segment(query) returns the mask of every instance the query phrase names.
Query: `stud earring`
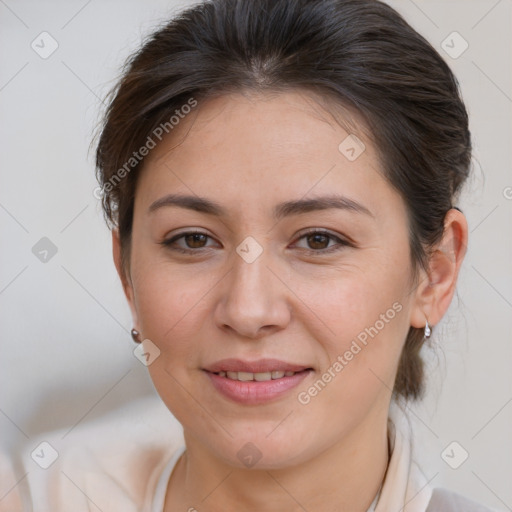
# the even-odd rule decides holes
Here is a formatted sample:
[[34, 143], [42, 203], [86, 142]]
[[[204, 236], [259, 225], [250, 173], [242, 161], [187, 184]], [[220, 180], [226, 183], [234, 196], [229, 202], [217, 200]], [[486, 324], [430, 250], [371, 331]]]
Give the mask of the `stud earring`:
[[429, 325], [428, 320], [426, 320], [426, 322], [424, 330], [424, 338], [426, 339], [430, 338], [431, 334], [431, 329]]
[[139, 334], [141, 334], [137, 330], [132, 328], [131, 333], [132, 338], [135, 343], [141, 343], [141, 341], [139, 338]]

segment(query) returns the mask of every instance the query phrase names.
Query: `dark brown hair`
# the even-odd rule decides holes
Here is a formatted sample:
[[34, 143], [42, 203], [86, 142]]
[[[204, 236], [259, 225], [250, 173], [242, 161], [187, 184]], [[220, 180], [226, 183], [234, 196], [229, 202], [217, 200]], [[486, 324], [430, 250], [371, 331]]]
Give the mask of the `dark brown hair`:
[[[136, 182], [143, 160], [133, 160], [136, 151], [148, 143], [148, 138], [163, 126], [172, 129], [171, 117], [178, 115], [191, 100], [200, 102], [217, 95], [240, 91], [285, 91], [291, 88], [308, 90], [357, 112], [370, 130], [388, 180], [397, 189], [407, 206], [411, 256], [414, 270], [427, 267], [429, 251], [441, 238], [444, 228], [444, 219], [468, 174], [471, 155], [471, 144], [467, 112], [459, 94], [458, 83], [448, 66], [430, 44], [387, 4], [373, 0], [211, 0], [191, 7], [152, 34], [126, 64], [122, 78], [111, 94], [96, 152], [97, 176], [103, 192], [102, 203], [107, 224], [119, 229], [122, 249], [123, 268], [128, 269]], [[401, 356], [394, 392], [406, 398], [419, 398], [423, 395], [424, 373], [420, 350], [423, 343], [423, 330], [411, 327]]]

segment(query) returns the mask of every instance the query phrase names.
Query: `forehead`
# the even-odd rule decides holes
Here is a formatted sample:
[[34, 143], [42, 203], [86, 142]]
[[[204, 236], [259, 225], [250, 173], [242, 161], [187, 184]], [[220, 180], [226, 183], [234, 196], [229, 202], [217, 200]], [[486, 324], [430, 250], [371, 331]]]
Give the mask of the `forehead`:
[[[301, 90], [269, 94], [230, 94], [207, 100], [183, 118], [146, 158], [139, 182], [139, 199], [146, 203], [155, 199], [166, 191], [230, 198], [235, 202], [261, 204], [274, 195], [303, 196], [309, 193], [347, 192], [360, 197], [393, 193], [383, 178], [379, 159], [370, 139], [364, 136], [365, 128], [356, 115], [347, 111], [347, 117], [339, 117], [343, 109], [330, 110], [327, 103], [319, 104], [316, 97]], [[353, 138], [354, 127], [359, 139]]]
[[[337, 150], [339, 142], [352, 132], [360, 137], [367, 129], [361, 117], [354, 111], [328, 97], [320, 96], [305, 90], [298, 89], [284, 92], [264, 92], [242, 91], [238, 93], [225, 94], [199, 102], [198, 106], [187, 115], [173, 116], [175, 125], [146, 160], [148, 164], [156, 163], [170, 151], [179, 146], [179, 152], [183, 153], [191, 149], [221, 149], [236, 154], [240, 149], [246, 154], [251, 153], [251, 146], [256, 152], [262, 143], [272, 152], [286, 146], [300, 147], [302, 157], [321, 152], [328, 145]], [[237, 147], [236, 142], [245, 142]]]

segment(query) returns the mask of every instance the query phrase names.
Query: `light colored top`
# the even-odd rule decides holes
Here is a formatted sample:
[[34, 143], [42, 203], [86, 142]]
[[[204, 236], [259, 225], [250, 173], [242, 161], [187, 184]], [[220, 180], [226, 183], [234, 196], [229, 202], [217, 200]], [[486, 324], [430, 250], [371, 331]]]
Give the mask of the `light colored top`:
[[153, 501], [152, 505], [151, 512], [163, 512], [167, 487], [173, 470], [178, 460], [185, 451], [186, 447], [184, 445], [178, 449], [165, 467], [161, 475], [156, 488], [155, 493], [153, 497]]
[[[30, 443], [19, 461], [14, 461], [15, 472], [8, 472], [6, 461], [0, 457], [0, 512], [30, 511], [37, 512], [87, 512], [98, 509], [107, 512], [163, 512], [166, 490], [176, 463], [185, 450], [182, 427], [157, 396], [139, 401], [99, 419], [81, 424], [73, 428], [52, 432]], [[390, 409], [388, 427], [391, 455], [384, 481], [367, 512], [388, 512], [392, 511], [413, 512], [486, 512], [490, 510], [449, 491], [433, 490], [425, 476], [411, 456], [412, 450], [410, 424], [401, 409], [393, 403]]]
[[[424, 512], [432, 494], [432, 490], [423, 474], [415, 463], [409, 461], [410, 457], [410, 431], [407, 423], [400, 410], [393, 404], [390, 413], [390, 419], [388, 423], [388, 432], [392, 453], [385, 480], [375, 497], [367, 512], [388, 512], [392, 510], [402, 510], [406, 512]], [[166, 465], [157, 484], [153, 502], [151, 512], [163, 512], [166, 491], [170, 477], [177, 461], [185, 450], [185, 446], [181, 446], [172, 456]]]
[[[165, 498], [168, 485], [173, 470], [178, 460], [185, 451], [186, 448], [184, 444], [174, 453], [164, 469], [157, 484], [152, 504], [151, 512], [163, 512], [164, 508]], [[375, 512], [375, 508], [381, 491], [379, 490], [367, 512]]]

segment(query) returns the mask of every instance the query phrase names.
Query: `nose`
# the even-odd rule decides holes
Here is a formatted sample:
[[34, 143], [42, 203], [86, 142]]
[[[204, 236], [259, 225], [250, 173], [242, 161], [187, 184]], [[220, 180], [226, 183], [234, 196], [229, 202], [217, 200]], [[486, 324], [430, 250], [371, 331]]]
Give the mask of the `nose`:
[[233, 255], [234, 262], [232, 271], [228, 273], [220, 288], [220, 297], [215, 310], [215, 322], [221, 329], [235, 332], [242, 337], [257, 339], [285, 328], [291, 320], [291, 308], [287, 288], [276, 275], [276, 270], [271, 270], [265, 250], [256, 260], [250, 263], [246, 261], [237, 254]]

